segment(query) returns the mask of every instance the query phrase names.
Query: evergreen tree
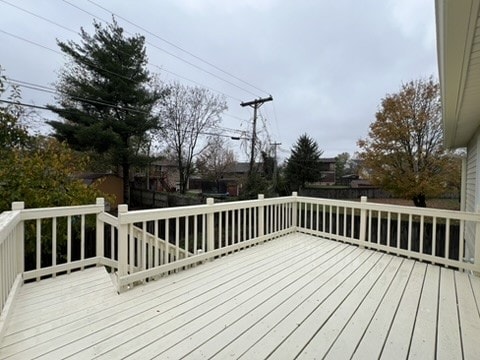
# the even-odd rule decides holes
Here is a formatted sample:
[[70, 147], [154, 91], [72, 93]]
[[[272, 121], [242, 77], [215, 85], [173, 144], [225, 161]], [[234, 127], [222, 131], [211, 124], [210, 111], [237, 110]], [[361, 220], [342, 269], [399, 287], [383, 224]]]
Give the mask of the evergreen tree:
[[141, 36], [125, 37], [123, 30], [113, 19], [113, 23], [105, 27], [94, 21], [95, 34], [91, 35], [81, 28], [81, 43], [57, 41], [61, 51], [70, 57], [71, 62], [66, 65], [61, 73], [56, 87], [60, 94], [57, 106], [49, 105], [50, 109], [60, 115], [66, 121], [50, 121], [49, 124], [54, 128], [56, 137], [78, 150], [95, 152], [107, 155], [112, 166], [122, 169], [124, 184], [124, 200], [129, 203], [129, 183], [130, 167], [135, 162], [137, 143], [143, 140], [148, 132], [159, 127], [159, 118], [152, 114], [153, 107], [161, 97], [161, 93], [153, 89], [151, 76], [146, 68], [147, 60], [144, 43], [145, 39]]
[[314, 182], [320, 180], [321, 172], [320, 158], [323, 152], [323, 151], [318, 148], [318, 144], [306, 134], [302, 134], [299, 138], [291, 151], [291, 155], [287, 161], [285, 172], [286, 179], [289, 185], [292, 190], [299, 190], [300, 188], [304, 188], [307, 182]]

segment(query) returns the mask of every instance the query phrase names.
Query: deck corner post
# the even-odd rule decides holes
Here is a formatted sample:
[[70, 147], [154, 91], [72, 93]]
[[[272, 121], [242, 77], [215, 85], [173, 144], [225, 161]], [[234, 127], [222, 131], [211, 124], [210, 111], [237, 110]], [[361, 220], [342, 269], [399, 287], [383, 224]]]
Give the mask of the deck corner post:
[[122, 292], [121, 277], [126, 276], [128, 272], [128, 223], [122, 221], [122, 217], [128, 213], [128, 205], [119, 205], [118, 208], [118, 261], [117, 282], [118, 292]]
[[[475, 238], [473, 259], [474, 265], [476, 270], [474, 272], [476, 276], [480, 276], [480, 221], [477, 221], [475, 227]], [[478, 206], [476, 210], [476, 214], [480, 216], [480, 206]], [[460, 258], [464, 258], [464, 254], [460, 254]]]
[[206, 248], [207, 246], [206, 252], [213, 251], [214, 249], [214, 210], [213, 212], [214, 199], [212, 198], [207, 198], [206, 202], [209, 207], [207, 210], [207, 241]]
[[258, 194], [259, 205], [258, 208], [258, 236], [260, 237], [264, 235], [265, 235], [265, 228], [264, 213], [265, 209], [264, 200], [264, 194]]
[[[16, 240], [15, 238], [16, 248], [16, 252], [17, 260], [16, 258], [17, 266], [17, 273], [23, 274], [24, 270], [24, 223], [22, 219], [17, 227]], [[11, 207], [12, 211], [20, 211], [24, 209], [25, 205], [23, 201], [21, 202], [13, 202]]]
[[96, 199], [96, 204], [98, 207], [98, 211], [96, 215], [96, 256], [99, 258], [104, 257], [104, 228], [103, 221], [100, 220], [100, 214], [104, 212], [105, 210], [105, 202], [104, 198], [101, 197]]
[[[367, 219], [367, 211], [362, 205], [360, 212], [360, 226], [359, 239], [361, 243], [364, 243], [366, 239]], [[362, 196], [359, 201], [363, 204], [367, 203], [367, 198], [366, 196]], [[360, 248], [364, 248], [364, 246], [360, 244]]]
[[298, 193], [296, 192], [292, 192], [292, 230], [295, 231], [297, 230], [298, 222], [298, 198], [297, 200]]

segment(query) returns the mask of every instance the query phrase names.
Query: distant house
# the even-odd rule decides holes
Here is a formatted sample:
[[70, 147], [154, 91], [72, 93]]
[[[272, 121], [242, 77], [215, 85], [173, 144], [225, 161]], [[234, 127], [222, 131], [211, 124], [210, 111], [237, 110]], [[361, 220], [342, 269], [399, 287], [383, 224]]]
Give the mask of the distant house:
[[[436, 16], [437, 46], [441, 91], [444, 133], [444, 144], [448, 149], [467, 148], [467, 153], [462, 172], [461, 210], [465, 210], [469, 212], [479, 212], [480, 208], [480, 53], [480, 0], [472, 0], [452, 1], [446, 0], [435, 0]], [[465, 259], [473, 259], [476, 251], [480, 255], [480, 249], [475, 249], [475, 224], [467, 222], [465, 240]]]
[[335, 185], [336, 179], [336, 159], [334, 158], [321, 158], [320, 163], [321, 179], [319, 183], [322, 185]]
[[[222, 177], [218, 182], [206, 179], [199, 175], [192, 177], [189, 181], [189, 190], [196, 190], [204, 194], [212, 195], [216, 193], [223, 195], [228, 194], [228, 196], [239, 196], [241, 190], [246, 179], [247, 178], [250, 166], [249, 162], [237, 162], [226, 169]], [[258, 171], [263, 171], [263, 163], [256, 163], [254, 168]]]
[[124, 204], [123, 187], [123, 181], [122, 177], [114, 174], [108, 173], [84, 173], [76, 175], [76, 178], [82, 179], [85, 184], [89, 186], [93, 187], [101, 191], [106, 194], [111, 196], [112, 200], [109, 205], [111, 210], [116, 210], [119, 204]]

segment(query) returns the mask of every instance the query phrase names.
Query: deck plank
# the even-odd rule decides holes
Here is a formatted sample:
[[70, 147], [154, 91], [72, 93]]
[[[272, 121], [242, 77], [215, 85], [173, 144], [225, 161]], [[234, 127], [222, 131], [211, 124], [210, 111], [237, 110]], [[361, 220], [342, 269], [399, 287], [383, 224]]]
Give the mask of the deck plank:
[[439, 300], [437, 334], [437, 359], [462, 359], [463, 355], [459, 327], [459, 322], [457, 310], [457, 305], [456, 292], [454, 280], [454, 274], [453, 270], [441, 268], [440, 275], [441, 276], [439, 298]]
[[476, 306], [473, 290], [467, 273], [455, 272], [455, 277], [458, 305], [458, 309], [460, 324], [461, 337], [462, 341], [464, 356], [465, 359], [480, 359], [480, 346], [479, 342], [480, 336], [480, 317], [478, 312], [472, 311]]
[[[201, 294], [215, 298], [214, 291], [221, 283], [231, 285], [236, 276], [235, 270], [244, 268], [248, 269], [248, 273], [255, 275], [255, 270], [261, 268], [263, 263], [253, 256], [248, 257], [240, 256], [246, 261], [239, 261], [233, 268], [230, 261], [223, 262], [230, 272], [214, 272], [215, 282], [208, 276], [203, 280], [196, 282], [194, 291], [189, 285], [180, 289], [173, 278], [176, 274], [167, 280], [171, 291], [166, 291], [162, 285], [158, 292], [150, 292], [140, 293], [140, 299], [134, 295], [142, 291], [144, 287], [139, 287], [114, 299], [115, 303], [104, 304], [94, 314], [84, 317], [78, 321], [65, 324], [62, 329], [53, 329], [38, 344], [38, 337], [28, 344], [28, 348], [22, 352], [24, 356], [43, 354], [48, 358], [56, 354], [71, 353], [91, 348], [106, 336], [119, 335], [124, 339], [124, 330], [131, 328], [137, 329], [144, 326], [144, 322], [155, 316], [159, 317], [178, 312], [182, 304], [179, 299], [183, 301], [195, 300]], [[300, 238], [287, 240], [289, 252], [285, 253], [280, 241], [278, 248], [274, 245], [268, 245], [263, 255], [263, 262], [269, 263], [277, 258], [283, 261], [295, 251], [301, 253], [317, 245]], [[205, 265], [215, 268], [219, 265], [212, 262]], [[181, 298], [184, 292], [188, 294], [188, 299]], [[125, 301], [131, 296], [135, 297], [133, 301]], [[178, 273], [180, 278], [187, 272], [191, 271]], [[152, 282], [153, 288], [160, 282]], [[254, 249], [262, 250], [263, 245]], [[196, 269], [191, 269], [195, 275]], [[170, 315], [171, 320], [176, 316]], [[137, 336], [134, 331], [132, 337]]]
[[455, 358], [476, 359], [480, 357], [477, 337], [480, 330], [480, 278], [452, 270], [304, 234], [294, 233], [217, 259], [136, 287], [120, 295], [116, 293], [109, 276], [103, 268], [96, 268], [23, 285], [14, 303], [12, 318], [0, 343], [0, 359], [113, 358], [158, 358], [223, 359], [228, 358], [259, 359], [268, 358], [328, 359], [359, 358]]
[[[204, 328], [210, 324], [212, 324], [223, 329], [228, 322], [228, 315], [237, 316], [252, 307], [256, 303], [260, 303], [290, 282], [294, 272], [302, 272], [307, 273], [316, 266], [322, 265], [322, 259], [315, 257], [305, 258], [306, 252], [302, 251], [295, 257], [287, 256], [284, 260], [280, 259], [269, 269], [263, 270], [261, 276], [253, 273], [246, 282], [241, 283], [242, 275], [238, 276], [235, 286], [229, 289], [225, 286], [219, 287], [219, 293], [214, 298], [206, 300], [197, 298], [195, 302], [190, 302], [182, 315], [169, 322], [167, 331], [148, 332], [149, 329], [155, 329], [165, 324], [162, 319], [150, 321], [142, 325], [143, 337], [133, 336], [129, 342], [122, 341], [124, 333], [118, 335], [113, 343], [109, 341], [109, 346], [113, 351], [107, 354], [114, 357], [121, 354], [133, 354], [137, 357], [146, 358], [158, 354], [177, 344], [182, 344], [181, 349], [191, 347], [193, 343], [192, 336], [197, 333], [209, 336], [213, 330]], [[337, 257], [343, 245], [331, 247], [329, 243], [320, 244], [318, 250], [323, 249], [325, 257]], [[81, 353], [85, 355], [89, 353]]]
[[409, 355], [409, 359], [415, 359], [424, 360], [435, 359], [436, 353], [436, 338], [437, 318], [438, 306], [439, 288], [440, 268], [437, 266], [428, 265], [422, 292], [414, 329], [412, 339]]
[[400, 299], [409, 280], [413, 270], [415, 262], [407, 259], [396, 275], [395, 280], [395, 286], [390, 287], [378, 307], [373, 318], [366, 328], [362, 339], [354, 353], [353, 359], [379, 358], [390, 327], [398, 308]]
[[414, 268], [406, 286], [405, 290], [400, 299], [400, 303], [397, 310], [383, 349], [381, 355], [381, 359], [391, 359], [396, 358], [403, 359], [408, 357], [411, 341], [422, 292], [427, 266], [425, 263], [416, 262]]
[[225, 352], [232, 356], [237, 356], [241, 353], [227, 347], [238, 339], [244, 348], [248, 346], [248, 342], [253, 342], [265, 333], [263, 329], [257, 329], [253, 326], [261, 320], [271, 321], [282, 317], [292, 309], [302, 305], [302, 301], [306, 300], [310, 291], [309, 289], [314, 283], [316, 287], [325, 285], [337, 273], [348, 264], [344, 259], [348, 252], [352, 250], [342, 246], [342, 251], [334, 257], [311, 269], [303, 269], [290, 278], [290, 283], [275, 294], [275, 296], [264, 298], [263, 301], [256, 302], [249, 308], [244, 308], [242, 316], [233, 313], [228, 319], [227, 326], [224, 328], [209, 326], [203, 336], [193, 335], [196, 347], [186, 352], [180, 352], [176, 349], [161, 355], [177, 357], [178, 356], [189, 358], [209, 358], [213, 356], [217, 358], [226, 358]]
[[[378, 262], [383, 255], [369, 251], [365, 251], [363, 260], [359, 255], [356, 259], [359, 262], [349, 264], [349, 270], [344, 271], [343, 276], [339, 276], [331, 283], [330, 287], [319, 289], [313, 297], [303, 306], [292, 313], [290, 317], [285, 319], [286, 321], [282, 322], [280, 329], [286, 326], [290, 331], [285, 339], [274, 348], [270, 354], [265, 354], [274, 358], [278, 358], [284, 355], [288, 358], [295, 358], [311, 341], [311, 336], [315, 335], [329, 319], [330, 317], [361, 281], [364, 277]], [[311, 358], [312, 354], [306, 356]], [[244, 357], [248, 359], [248, 354]]]
[[403, 271], [408, 267], [407, 261], [399, 257], [394, 257], [389, 266], [369, 293], [365, 300], [360, 306], [337, 338], [335, 342], [328, 351], [325, 358], [333, 360], [343, 358], [350, 358], [354, 353], [358, 345], [362, 338], [364, 332], [375, 314], [380, 303], [385, 296], [386, 292], [391, 288], [398, 272]]
[[475, 298], [476, 302], [477, 310], [480, 316], [480, 276], [470, 275], [469, 277]]
[[[314, 357], [319, 358], [323, 358], [350, 320], [369, 294], [377, 282], [390, 264], [393, 258], [388, 256], [383, 255], [379, 260], [361, 280], [344, 301], [341, 302], [338, 307], [325, 324], [317, 329], [307, 345], [298, 356], [298, 359], [306, 359]], [[261, 346], [261, 341], [256, 346]], [[244, 355], [249, 355], [250, 351]]]
[[[139, 287], [120, 296], [114, 296], [107, 302], [100, 301], [93, 305], [88, 310], [80, 312], [71, 316], [62, 317], [42, 326], [34, 334], [30, 333], [31, 338], [18, 344], [17, 347], [21, 347], [24, 351], [34, 346], [56, 340], [59, 337], [80, 329], [84, 329], [97, 319], [108, 321], [110, 315], [119, 315], [121, 311], [155, 298], [159, 292], [165, 296], [176, 296], [170, 290], [175, 281], [170, 280], [174, 277], [168, 277], [162, 280], [148, 284], [152, 291], [144, 292], [145, 287]], [[182, 272], [177, 275], [175, 279], [183, 280], [182, 284], [187, 288], [196, 282], [198, 275], [215, 273], [215, 269], [210, 263], [195, 269], [195, 272]], [[220, 259], [216, 264], [220, 269], [219, 278], [222, 274], [222, 264], [234, 269], [250, 257], [243, 253], [239, 253], [229, 265]], [[259, 246], [259, 253], [268, 258], [270, 252]], [[279, 245], [279, 252], [283, 249], [281, 242]]]

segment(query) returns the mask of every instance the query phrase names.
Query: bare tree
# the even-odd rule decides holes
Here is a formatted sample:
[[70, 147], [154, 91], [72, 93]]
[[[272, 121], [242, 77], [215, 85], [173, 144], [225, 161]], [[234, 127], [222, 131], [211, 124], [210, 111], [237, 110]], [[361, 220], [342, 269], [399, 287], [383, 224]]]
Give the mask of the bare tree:
[[167, 95], [161, 102], [161, 106], [160, 110], [163, 122], [163, 126], [160, 132], [163, 141], [169, 148], [168, 150], [174, 153], [177, 162], [180, 175], [180, 192], [185, 193], [190, 175], [192, 171], [193, 160], [195, 156], [201, 154], [207, 145], [203, 146], [199, 149], [201, 137], [213, 127], [219, 123], [221, 119], [220, 116], [227, 108], [225, 97], [213, 94], [206, 89], [199, 87], [189, 87], [175, 82], [167, 87]]
[[223, 138], [219, 136], [214, 136], [209, 139], [208, 148], [199, 156], [196, 163], [197, 169], [206, 179], [215, 181], [218, 190], [220, 181], [224, 176], [228, 169], [232, 168], [236, 161], [235, 155]]

